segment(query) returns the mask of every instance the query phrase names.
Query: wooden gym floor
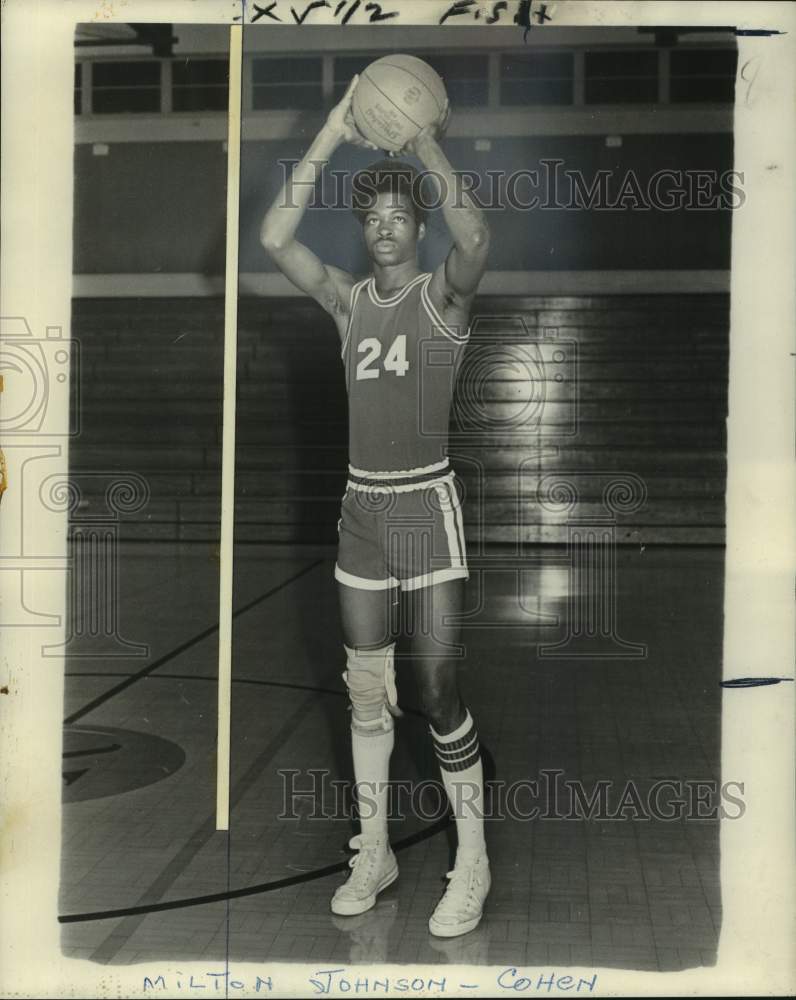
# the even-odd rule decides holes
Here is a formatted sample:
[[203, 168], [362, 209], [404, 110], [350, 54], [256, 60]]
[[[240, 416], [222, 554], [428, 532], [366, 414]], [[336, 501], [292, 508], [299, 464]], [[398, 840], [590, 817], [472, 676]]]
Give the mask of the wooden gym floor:
[[[487, 825], [494, 884], [481, 927], [447, 943], [429, 937], [426, 924], [449, 864], [450, 830], [434, 808], [392, 822], [401, 875], [366, 918], [336, 918], [329, 911], [329, 897], [343, 875], [352, 823], [327, 786], [324, 802], [300, 796], [283, 819], [285, 788], [309, 789], [309, 769], [327, 770], [327, 782], [351, 778], [342, 652], [333, 579], [333, 547], [240, 545], [236, 551], [231, 834], [214, 829], [218, 547], [164, 541], [122, 545], [119, 566], [119, 634], [147, 647], [139, 658], [74, 656], [67, 660], [61, 913], [63, 953], [109, 964], [178, 960], [568, 964], [666, 971], [714, 963], [721, 922], [718, 819], [693, 817], [670, 820], [635, 814], [632, 803], [620, 818], [565, 819], [571, 799], [540, 802], [548, 817], [522, 818], [530, 799], [519, 794], [512, 815], [495, 816]], [[597, 646], [582, 645], [576, 658], [541, 656], [538, 646], [565, 639], [573, 612], [567, 550], [540, 546], [525, 572], [475, 571], [468, 587], [470, 616], [465, 632], [460, 686], [478, 724], [491, 777], [505, 786], [561, 771], [560, 781], [580, 781], [587, 795], [603, 780], [613, 809], [631, 781], [644, 811], [655, 783], [669, 779], [662, 806], [698, 782], [720, 782], [720, 714], [723, 548], [620, 546], [615, 575], [616, 633]], [[438, 777], [408, 671], [400, 669], [400, 695], [408, 714], [400, 721], [391, 777], [415, 782]]]

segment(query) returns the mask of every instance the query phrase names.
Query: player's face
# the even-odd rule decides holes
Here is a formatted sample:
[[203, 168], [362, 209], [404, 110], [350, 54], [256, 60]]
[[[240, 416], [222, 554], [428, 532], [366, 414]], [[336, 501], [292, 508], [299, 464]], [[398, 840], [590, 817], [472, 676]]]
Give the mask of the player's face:
[[364, 238], [369, 255], [374, 262], [383, 265], [399, 264], [416, 257], [418, 239], [422, 237], [424, 226], [416, 223], [411, 201], [408, 196], [395, 192], [384, 192], [376, 195], [374, 204], [368, 211], [363, 220]]

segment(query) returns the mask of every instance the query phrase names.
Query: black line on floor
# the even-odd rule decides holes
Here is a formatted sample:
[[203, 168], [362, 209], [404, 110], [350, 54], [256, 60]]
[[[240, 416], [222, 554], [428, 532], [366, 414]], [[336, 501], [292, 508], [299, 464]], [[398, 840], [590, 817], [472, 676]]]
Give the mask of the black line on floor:
[[[232, 677], [232, 684], [246, 684], [325, 694], [348, 699], [347, 690], [325, 688], [314, 685], [307, 685], [296, 683], [271, 681], [252, 678], [238, 678]], [[154, 680], [175, 680], [217, 682], [217, 677], [212, 675], [182, 674], [167, 673], [158, 675]], [[108, 675], [102, 672], [77, 671], [68, 673], [65, 677], [107, 677]], [[401, 709], [405, 714], [414, 715], [420, 718], [426, 718], [420, 710], [408, 707], [402, 704]]]
[[63, 752], [62, 757], [65, 759], [69, 759], [82, 756], [94, 756], [114, 752], [121, 749], [121, 744], [115, 743], [108, 746], [101, 746], [88, 748], [80, 750], [68, 751]]
[[[63, 915], [58, 916], [58, 923], [72, 923], [134, 916], [215, 903], [273, 891], [321, 878], [348, 869], [348, 859], [308, 872], [269, 882], [218, 893], [120, 909]], [[451, 822], [452, 816], [448, 813], [429, 827], [404, 838], [393, 845], [393, 852], [399, 852], [426, 840], [445, 830]]]
[[[72, 724], [149, 674], [218, 631], [219, 623], [213, 625], [173, 649], [139, 671], [126, 677], [126, 679], [95, 698], [83, 707], [64, 719], [64, 725]], [[232, 616], [233, 620], [269, 598], [322, 563], [324, 559], [319, 558], [279, 584], [235, 611]]]
[[[228, 834], [216, 830], [215, 801], [213, 807], [162, 869], [137, 898], [133, 908], [154, 906], [173, 892], [177, 881], [200, 853], [212, 841], [219, 841], [222, 848], [228, 844]], [[259, 779], [268, 763], [284, 746], [289, 736], [297, 730], [306, 714], [318, 700], [314, 693], [309, 693], [291, 712], [282, 714], [279, 726], [268, 734], [267, 742], [230, 789], [230, 803], [239, 803]], [[90, 960], [108, 964], [124, 948], [146, 918], [146, 913], [133, 914], [114, 926], [106, 937], [90, 956]], [[230, 874], [228, 868], [219, 884], [229, 886]]]

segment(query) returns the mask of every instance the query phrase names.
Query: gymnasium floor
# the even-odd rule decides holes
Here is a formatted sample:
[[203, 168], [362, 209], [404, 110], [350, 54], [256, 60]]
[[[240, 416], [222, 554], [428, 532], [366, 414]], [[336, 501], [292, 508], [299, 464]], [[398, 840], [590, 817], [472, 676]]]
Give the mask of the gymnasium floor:
[[[61, 915], [64, 954], [114, 964], [169, 960], [257, 961], [569, 964], [665, 971], [714, 963], [721, 919], [717, 820], [498, 818], [487, 823], [494, 884], [482, 925], [469, 935], [446, 942], [431, 938], [425, 926], [449, 865], [450, 831], [444, 819], [408, 817], [391, 825], [402, 875], [365, 917], [336, 918], [327, 903], [346, 866], [350, 822], [328, 794], [326, 816], [313, 817], [310, 798], [295, 800], [293, 817], [280, 819], [286, 768], [299, 772], [295, 785], [308, 788], [308, 769], [329, 769], [329, 781], [350, 779], [351, 769], [331, 547], [239, 546], [236, 556], [231, 837], [214, 829], [218, 556], [215, 544], [129, 543], [120, 553], [120, 632], [129, 641], [149, 644], [148, 657], [67, 660]], [[539, 548], [517, 596], [513, 573], [491, 573], [482, 595], [472, 579], [467, 596], [477, 613], [467, 621], [461, 683], [486, 749], [489, 773], [507, 785], [554, 768], [591, 789], [598, 780], [610, 780], [613, 803], [631, 778], [643, 794], [657, 780], [720, 781], [720, 703], [723, 548], [620, 547], [617, 557], [617, 621], [621, 639], [648, 646], [645, 658], [539, 658], [536, 643], [554, 643], [565, 634], [569, 583], [565, 550]], [[406, 715], [399, 725], [393, 778], [438, 778], [407, 670], [398, 681]], [[568, 800], [548, 808], [565, 815]]]

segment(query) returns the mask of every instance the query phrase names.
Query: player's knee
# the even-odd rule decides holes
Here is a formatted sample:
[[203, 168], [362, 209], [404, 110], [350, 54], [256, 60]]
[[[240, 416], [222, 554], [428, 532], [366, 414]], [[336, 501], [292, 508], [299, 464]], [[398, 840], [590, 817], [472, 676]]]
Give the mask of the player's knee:
[[352, 710], [352, 728], [365, 735], [392, 730], [394, 725], [391, 710], [397, 712], [397, 701], [394, 676], [394, 643], [383, 647], [364, 650], [346, 646], [347, 668], [343, 675], [347, 687]]

